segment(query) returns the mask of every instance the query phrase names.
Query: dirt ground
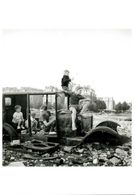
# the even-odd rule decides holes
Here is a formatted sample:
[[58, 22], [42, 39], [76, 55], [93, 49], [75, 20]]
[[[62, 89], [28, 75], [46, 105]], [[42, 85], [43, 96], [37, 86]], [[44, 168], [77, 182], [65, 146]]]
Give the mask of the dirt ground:
[[94, 127], [101, 122], [107, 120], [111, 120], [116, 122], [122, 126], [119, 128], [118, 129], [118, 133], [122, 135], [127, 135], [129, 138], [132, 134], [132, 115], [131, 113], [127, 113], [113, 114], [109, 113], [111, 114], [100, 114], [102, 115], [97, 114], [93, 114], [94, 119], [93, 122], [93, 127]]
[[[7, 149], [7, 145], [10, 143], [4, 143], [3, 146], [3, 166], [20, 166], [35, 167], [58, 166], [85, 166], [83, 167], [90, 166], [131, 166], [132, 164], [132, 143], [130, 140], [129, 142], [122, 145], [115, 146], [111, 146], [108, 144], [102, 144], [98, 142], [94, 143], [84, 144], [83, 145], [76, 148], [72, 148], [71, 146], [61, 146], [55, 151], [51, 153], [40, 154], [36, 152], [35, 152], [28, 154], [23, 153], [10, 150]], [[128, 137], [132, 138], [132, 127], [131, 114], [129, 113], [127, 114], [93, 114], [94, 119], [93, 123], [93, 127], [94, 127], [101, 122], [105, 120], [111, 120], [117, 122], [122, 126], [118, 128], [118, 133], [121, 135], [125, 135]]]

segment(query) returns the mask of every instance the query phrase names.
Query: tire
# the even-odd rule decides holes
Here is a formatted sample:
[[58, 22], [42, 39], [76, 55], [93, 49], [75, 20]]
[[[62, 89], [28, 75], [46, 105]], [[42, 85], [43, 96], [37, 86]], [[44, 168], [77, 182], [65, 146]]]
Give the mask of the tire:
[[110, 128], [105, 126], [100, 126], [98, 127], [97, 127], [93, 129], [90, 132], [86, 134], [86, 136], [82, 139], [81, 144], [86, 143], [90, 143], [95, 142], [104, 143], [108, 142], [113, 145], [116, 145], [121, 143], [120, 139], [120, 135], [117, 132]]
[[5, 133], [9, 135], [11, 141], [17, 139], [18, 137], [17, 131], [9, 124], [8, 123], [4, 123], [3, 126], [3, 135]]
[[111, 121], [107, 120], [109, 121], [104, 121], [98, 124], [96, 127], [103, 126], [109, 127], [110, 128], [117, 132], [117, 127], [120, 126], [119, 124], [113, 121]]

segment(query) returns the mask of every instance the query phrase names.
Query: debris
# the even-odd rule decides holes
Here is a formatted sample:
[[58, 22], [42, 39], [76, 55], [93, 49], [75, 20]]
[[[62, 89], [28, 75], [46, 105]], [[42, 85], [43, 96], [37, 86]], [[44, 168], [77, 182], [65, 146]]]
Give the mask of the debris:
[[32, 161], [30, 161], [28, 166], [35, 166], [35, 163]]
[[57, 143], [50, 142], [46, 142], [34, 139], [35, 140], [25, 142], [23, 145], [26, 149], [30, 149], [34, 151], [47, 152], [52, 152], [58, 148], [59, 144]]
[[106, 153], [102, 153], [101, 155], [100, 153], [99, 160], [101, 162], [106, 162], [107, 160], [107, 154]]
[[40, 167], [45, 167], [45, 164], [40, 164]]
[[48, 157], [46, 158], [50, 157], [50, 154], [48, 153], [42, 155], [43, 159], [45, 157]]
[[91, 153], [92, 150], [92, 144], [87, 144], [86, 147]]
[[7, 166], [14, 167], [22, 167], [23, 166], [24, 167], [25, 166], [23, 162], [12, 162]]
[[98, 142], [94, 142], [92, 146], [94, 148], [97, 150], [100, 150], [101, 148], [101, 144]]
[[96, 157], [94, 160], [93, 158], [93, 164], [96, 165], [97, 165], [99, 161]]
[[83, 163], [83, 166], [86, 167], [91, 165], [91, 163], [89, 162], [85, 163]]
[[30, 153], [32, 153], [32, 149], [30, 149], [26, 150]]
[[70, 153], [73, 147], [69, 146], [65, 146], [63, 149], [64, 151]]
[[4, 165], [2, 166], [5, 166], [9, 165], [9, 161], [4, 160], [2, 164]]
[[21, 134], [24, 135], [27, 133], [27, 130], [21, 130]]
[[13, 140], [10, 144], [10, 146], [16, 146], [20, 145], [20, 140]]
[[49, 135], [56, 135], [56, 132], [49, 132]]
[[11, 142], [13, 139], [17, 139], [18, 137], [17, 131], [9, 124], [8, 123], [4, 123], [3, 126], [4, 133], [5, 132], [9, 135]]
[[109, 127], [110, 128], [117, 132], [117, 127], [121, 127], [119, 126], [121, 125], [113, 121], [109, 121], [108, 119], [108, 121], [104, 121], [98, 124], [96, 127], [103, 126]]
[[[23, 145], [19, 146], [10, 146], [9, 142], [4, 144], [3, 151], [3, 163], [2, 161], [3, 166], [20, 166], [35, 167], [56, 166], [82, 166], [86, 167], [91, 166], [130, 166], [132, 165], [132, 161], [131, 157], [132, 153], [131, 148], [131, 141], [123, 145], [119, 145], [115, 146], [97, 141], [96, 142], [88, 143], [83, 143], [83, 145], [74, 147], [75, 146], [62, 146], [50, 152], [48, 151], [41, 151], [30, 149], [23, 147]], [[34, 143], [34, 145], [39, 146], [42, 143], [46, 144], [46, 142], [42, 142], [41, 140], [31, 140], [33, 141], [25, 142], [29, 144]], [[23, 163], [20, 165], [12, 164], [10, 164], [14, 162], [19, 162]], [[112, 132], [116, 133], [115, 131]]]
[[56, 165], [59, 166], [63, 164], [64, 164], [65, 160], [66, 159], [60, 158], [62, 159], [57, 159], [56, 161]]
[[12, 161], [16, 160], [14, 159], [16, 158], [12, 156], [10, 159]]
[[58, 155], [61, 157], [63, 157], [65, 155], [63, 151], [60, 151]]
[[82, 165], [83, 163], [82, 158], [73, 158], [72, 161], [73, 164]]
[[118, 133], [112, 129], [108, 127], [102, 126], [98, 126], [100, 127], [97, 127], [93, 129], [89, 132], [86, 135], [81, 141], [78, 145], [81, 145], [85, 143], [92, 143], [94, 142], [107, 143], [107, 142], [113, 145], [115, 145], [119, 143], [120, 141], [120, 137]]
[[50, 160], [54, 160], [58, 158], [59, 157], [47, 157], [42, 159], [45, 161]]
[[115, 151], [117, 155], [121, 158], [124, 158], [128, 156], [126, 155], [128, 155], [126, 151], [119, 148], [118, 147]]
[[35, 157], [30, 154], [24, 154], [23, 157], [23, 159], [32, 159], [33, 160], [38, 158]]
[[109, 160], [113, 165], [118, 165], [121, 161], [121, 160], [115, 157], [114, 157]]
[[109, 151], [107, 151], [107, 155], [110, 156], [111, 154], [111, 152]]
[[79, 153], [83, 153], [84, 151], [84, 149], [79, 149], [78, 151]]
[[64, 110], [66, 111], [59, 112], [57, 118], [58, 116], [58, 128], [59, 126], [58, 130], [58, 134], [60, 138], [67, 137], [72, 137], [73, 135], [72, 127], [72, 123], [71, 112], [69, 111]]
[[91, 113], [87, 112], [87, 113], [81, 115], [81, 123], [82, 127], [85, 131], [86, 132], [87, 132], [92, 129], [93, 121], [93, 115]]

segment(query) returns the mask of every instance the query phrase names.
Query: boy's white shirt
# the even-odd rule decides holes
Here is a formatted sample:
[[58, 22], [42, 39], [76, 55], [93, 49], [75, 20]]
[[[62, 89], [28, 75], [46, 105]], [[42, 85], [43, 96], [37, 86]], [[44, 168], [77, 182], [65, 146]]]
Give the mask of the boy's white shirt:
[[32, 116], [31, 119], [32, 123], [34, 120], [34, 118]]
[[31, 120], [32, 122], [36, 121], [36, 119], [31, 116]]
[[11, 121], [16, 122], [16, 120], [23, 119], [23, 113], [21, 112], [15, 112], [13, 115], [13, 120]]
[[43, 122], [45, 126], [48, 126], [49, 123], [45, 120]]

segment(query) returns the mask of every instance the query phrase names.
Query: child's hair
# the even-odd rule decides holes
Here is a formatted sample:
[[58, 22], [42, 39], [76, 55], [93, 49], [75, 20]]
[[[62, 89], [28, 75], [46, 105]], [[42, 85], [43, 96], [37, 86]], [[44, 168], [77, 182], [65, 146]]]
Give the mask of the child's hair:
[[20, 105], [16, 105], [15, 107], [15, 111], [16, 110], [20, 108], [21, 110], [21, 106]]
[[69, 73], [69, 70], [64, 70], [64, 74]]
[[34, 112], [31, 112], [31, 116], [34, 117], [36, 116], [36, 112], [32, 111]]
[[47, 110], [47, 106], [46, 105], [42, 105], [40, 109], [46, 111]]
[[77, 86], [75, 89], [76, 92], [83, 89], [81, 86]]

